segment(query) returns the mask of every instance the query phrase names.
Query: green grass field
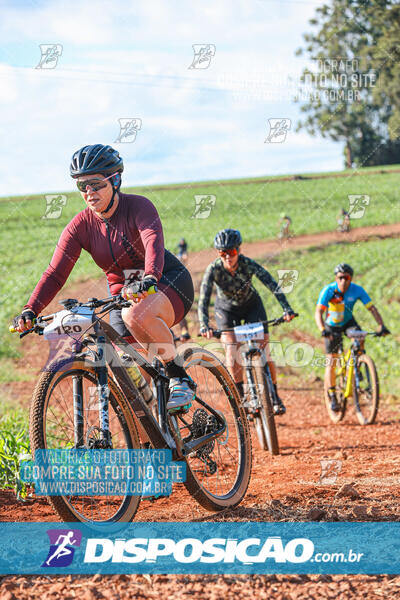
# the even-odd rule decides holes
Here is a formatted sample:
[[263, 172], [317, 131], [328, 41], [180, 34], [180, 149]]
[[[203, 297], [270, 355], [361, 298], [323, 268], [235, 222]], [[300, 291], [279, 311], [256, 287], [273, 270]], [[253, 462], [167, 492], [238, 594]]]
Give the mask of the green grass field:
[[[147, 195], [155, 204], [162, 219], [167, 247], [173, 250], [182, 235], [187, 239], [190, 252], [211, 246], [215, 232], [224, 227], [240, 228], [246, 241], [276, 237], [280, 212], [284, 211], [292, 217], [294, 234], [302, 234], [335, 229], [339, 207], [348, 206], [347, 194], [369, 194], [371, 199], [363, 218], [352, 221], [353, 227], [400, 221], [400, 206], [397, 200], [400, 181], [400, 173], [390, 172], [399, 166], [384, 167], [384, 174], [370, 174], [382, 169], [376, 167], [363, 170], [360, 176], [348, 171], [348, 177], [286, 181], [279, 181], [279, 176], [273, 183], [263, 184], [258, 179], [232, 182], [214, 182], [210, 185], [192, 183], [160, 188], [154, 187], [122, 190]], [[44, 194], [26, 197], [4, 198], [0, 200], [0, 220], [2, 227], [0, 246], [2, 280], [0, 302], [0, 356], [1, 360], [0, 381], [8, 381], [14, 377], [11, 359], [19, 355], [19, 339], [8, 334], [8, 323], [24, 304], [49, 262], [61, 231], [74, 215], [84, 207], [79, 193], [69, 193], [60, 219], [42, 219], [46, 206]], [[70, 282], [87, 277], [99, 277], [103, 274], [84, 250], [71, 275]], [[192, 218], [196, 194], [215, 194], [216, 203], [207, 219]], [[311, 307], [310, 281], [315, 282], [312, 262], [304, 270], [304, 280], [300, 279], [296, 293], [304, 293], [301, 312], [305, 313]], [[311, 262], [315, 255], [314, 251], [305, 254]], [[381, 259], [375, 255], [376, 266], [382, 264]], [[355, 246], [345, 252], [355, 252]], [[397, 242], [391, 241], [393, 249]], [[307, 278], [308, 284], [302, 283]]]

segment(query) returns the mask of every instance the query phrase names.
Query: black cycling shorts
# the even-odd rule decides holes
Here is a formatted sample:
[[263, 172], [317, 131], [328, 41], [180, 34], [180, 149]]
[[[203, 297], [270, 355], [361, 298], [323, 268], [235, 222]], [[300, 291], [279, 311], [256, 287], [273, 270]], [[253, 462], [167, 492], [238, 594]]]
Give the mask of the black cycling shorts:
[[[166, 295], [172, 304], [175, 314], [175, 320], [173, 326], [181, 321], [191, 308], [194, 298], [194, 289], [191, 275], [184, 265], [175, 259], [177, 263], [176, 267], [164, 272], [158, 283], [158, 289]], [[121, 315], [121, 309], [115, 309], [110, 312], [110, 324], [120, 336], [130, 338], [128, 341], [132, 342], [132, 335], [126, 327]]]
[[[267, 320], [266, 312], [260, 296], [257, 296], [252, 302], [240, 307], [234, 307], [226, 308], [218, 302], [218, 297], [215, 303], [215, 318], [218, 329], [225, 329], [240, 325], [242, 320], [246, 323], [253, 323]], [[265, 333], [268, 333], [268, 327], [265, 322], [264, 327]]]
[[361, 330], [361, 328], [353, 317], [350, 321], [349, 321], [343, 326], [332, 326], [325, 324], [325, 329], [331, 333], [331, 338], [325, 338], [325, 350], [327, 354], [334, 354], [338, 353], [341, 345], [342, 337], [345, 333], [347, 329], [352, 328], [359, 330]]

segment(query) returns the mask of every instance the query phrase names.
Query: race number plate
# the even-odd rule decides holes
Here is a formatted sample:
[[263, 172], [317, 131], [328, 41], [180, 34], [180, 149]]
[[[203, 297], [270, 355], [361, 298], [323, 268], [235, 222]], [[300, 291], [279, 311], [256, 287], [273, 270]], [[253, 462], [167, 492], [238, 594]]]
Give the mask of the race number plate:
[[354, 328], [349, 328], [346, 330], [346, 334], [349, 338], [358, 339], [363, 339], [366, 337], [367, 333], [366, 331], [358, 330]]
[[245, 341], [253, 339], [260, 340], [264, 338], [264, 329], [262, 323], [250, 323], [248, 324], [242, 325], [234, 327], [234, 331], [237, 341]]
[[43, 333], [44, 338], [50, 340], [59, 339], [60, 336], [68, 336], [76, 340], [81, 339], [84, 334], [91, 326], [93, 322], [93, 310], [86, 307], [78, 307], [70, 311], [66, 310], [59, 311], [51, 323], [50, 323], [44, 328]]

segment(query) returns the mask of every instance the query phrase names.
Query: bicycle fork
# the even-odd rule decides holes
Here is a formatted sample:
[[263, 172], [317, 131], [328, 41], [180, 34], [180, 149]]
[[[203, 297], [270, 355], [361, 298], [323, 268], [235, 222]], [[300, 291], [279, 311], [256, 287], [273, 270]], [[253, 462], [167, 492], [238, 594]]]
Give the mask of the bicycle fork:
[[[109, 402], [110, 390], [107, 381], [107, 369], [104, 358], [104, 350], [105, 340], [104, 336], [99, 336], [97, 340], [96, 366], [95, 369], [97, 377], [97, 392], [99, 416], [99, 425], [100, 435], [100, 439], [95, 442], [95, 447], [106, 448], [112, 448], [111, 435], [109, 429]], [[82, 448], [86, 446], [84, 435], [84, 418], [83, 395], [83, 376], [73, 375], [73, 403], [74, 425], [74, 442], [75, 448]], [[91, 443], [89, 438], [90, 428], [87, 433], [87, 444]]]
[[104, 336], [98, 336], [98, 353], [99, 365], [96, 369], [98, 378], [98, 383], [97, 390], [99, 414], [101, 448], [112, 448], [111, 434], [109, 428], [109, 402], [110, 390], [107, 382], [108, 378], [107, 368], [105, 362], [105, 340]]
[[253, 356], [262, 356], [261, 350], [257, 345], [250, 341], [246, 350], [242, 352], [244, 358], [245, 364], [245, 369], [249, 392], [248, 397], [243, 404], [253, 413], [257, 412], [260, 407], [259, 396], [257, 392], [257, 383], [255, 383], [253, 373]]

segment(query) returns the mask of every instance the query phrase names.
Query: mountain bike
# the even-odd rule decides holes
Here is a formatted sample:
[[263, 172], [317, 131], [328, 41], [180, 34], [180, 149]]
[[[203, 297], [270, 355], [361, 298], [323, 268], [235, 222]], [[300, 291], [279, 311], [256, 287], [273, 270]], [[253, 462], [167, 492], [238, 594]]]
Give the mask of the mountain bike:
[[290, 232], [289, 227], [282, 227], [277, 236], [278, 240], [282, 241], [291, 239], [294, 237], [292, 233]]
[[[191, 407], [174, 414], [168, 414], [169, 382], [161, 362], [156, 356], [151, 363], [132, 346], [126, 343], [104, 319], [108, 311], [131, 306], [119, 296], [102, 299], [90, 298], [85, 304], [73, 299], [62, 300], [63, 310], [36, 319], [34, 327], [20, 334], [20, 338], [34, 332], [57, 344], [63, 335], [73, 343], [65, 356], [54, 360], [44, 368], [33, 393], [30, 411], [30, 439], [32, 456], [39, 449], [132, 449], [144, 447], [172, 450], [172, 459], [186, 462], [186, 488], [193, 498], [207, 510], [216, 511], [237, 506], [246, 494], [251, 472], [251, 440], [246, 416], [236, 386], [222, 363], [211, 353], [200, 348], [185, 348], [179, 358], [194, 382], [195, 394]], [[141, 496], [49, 496], [48, 500], [63, 520], [102, 523], [132, 521], [141, 501]], [[147, 403], [127, 370], [138, 364], [151, 378], [156, 392], [156, 410]]]
[[268, 450], [273, 455], [279, 455], [279, 445], [275, 422], [274, 406], [277, 402], [276, 394], [269, 366], [264, 351], [257, 342], [264, 339], [264, 324], [269, 324], [277, 326], [285, 322], [283, 317], [275, 319], [242, 325], [230, 328], [213, 331], [213, 335], [218, 338], [225, 332], [234, 332], [237, 342], [244, 342], [242, 352], [247, 382], [246, 394], [242, 402], [247, 414], [249, 421], [253, 423], [257, 436], [259, 447], [263, 450]]
[[339, 411], [332, 411], [326, 383], [324, 389], [325, 403], [331, 420], [336, 424], [344, 418], [348, 399], [353, 397], [355, 410], [360, 425], [372, 424], [375, 420], [379, 403], [379, 383], [377, 371], [374, 362], [371, 357], [366, 354], [363, 348], [363, 343], [367, 336], [380, 337], [377, 332], [368, 332], [349, 328], [346, 333], [352, 340], [349, 350], [344, 354], [342, 341], [339, 350], [339, 363], [336, 369], [336, 393], [339, 406]]

